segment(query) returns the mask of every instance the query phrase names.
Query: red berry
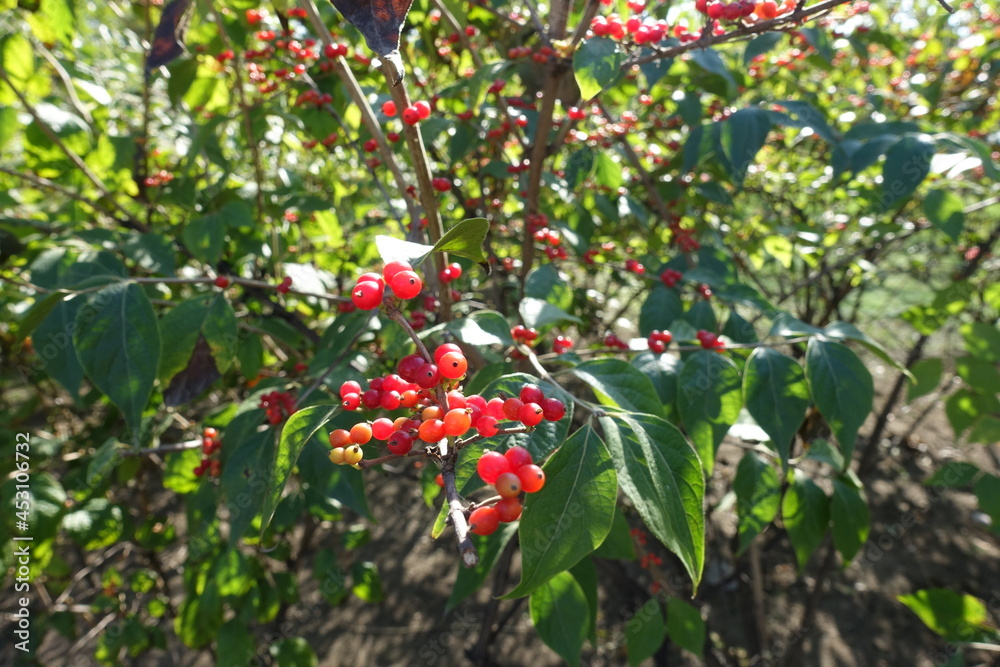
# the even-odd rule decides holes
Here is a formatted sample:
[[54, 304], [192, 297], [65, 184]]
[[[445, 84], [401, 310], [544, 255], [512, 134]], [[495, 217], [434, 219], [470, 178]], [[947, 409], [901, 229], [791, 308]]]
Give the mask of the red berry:
[[492, 507], [480, 507], [473, 511], [469, 518], [469, 528], [471, 532], [480, 535], [489, 535], [496, 531], [499, 525], [500, 520], [497, 511]]
[[342, 406], [345, 410], [352, 411], [357, 410], [361, 404], [361, 395], [357, 393], [349, 394], [342, 397]]
[[541, 403], [544, 399], [544, 395], [541, 389], [536, 385], [530, 384], [524, 386], [519, 393], [520, 400], [525, 403]]
[[499, 398], [494, 398], [487, 402], [485, 409], [483, 411], [484, 414], [492, 417], [499, 421], [507, 418], [503, 411], [503, 407], [505, 403], [504, 399], [497, 397]]
[[456, 379], [460, 378], [466, 373], [468, 366], [466, 358], [459, 352], [451, 352], [441, 357], [438, 364], [442, 377], [449, 379]]
[[442, 488], [443, 488], [444, 484], [443, 480], [443, 476], [440, 472], [436, 476], [434, 481], [436, 485]]
[[397, 371], [402, 378], [409, 382], [415, 382], [419, 369], [424, 365], [425, 361], [421, 355], [415, 353], [402, 358], [397, 366]]
[[215, 286], [221, 289], [225, 289], [230, 285], [230, 281], [228, 277], [224, 276], [219, 276], [214, 279]]
[[371, 427], [372, 435], [375, 439], [383, 441], [387, 439], [394, 431], [394, 426], [393, 421], [387, 418], [383, 417], [372, 422]]
[[370, 389], [361, 394], [361, 402], [366, 409], [374, 409], [380, 407], [381, 394], [378, 390]]
[[553, 398], [547, 398], [540, 404], [543, 411], [544, 419], [548, 421], [560, 421], [565, 415], [566, 409], [564, 404], [560, 400]]
[[526, 426], [531, 427], [535, 426], [543, 420], [544, 416], [543, 409], [536, 403], [524, 403], [519, 410], [517, 420], [521, 422]]
[[493, 416], [482, 415], [475, 421], [474, 426], [481, 436], [491, 437], [498, 432], [497, 421]]
[[394, 101], [390, 100], [384, 102], [381, 107], [383, 114], [389, 117], [394, 117], [397, 112], [397, 107]]
[[394, 410], [400, 407], [401, 403], [401, 394], [397, 391], [393, 390], [384, 392], [381, 394], [379, 403], [381, 408], [388, 410]]
[[504, 498], [512, 498], [516, 497], [521, 493], [522, 487], [522, 483], [518, 475], [513, 472], [506, 472], [498, 476], [494, 484], [498, 494]]
[[218, 437], [218, 433], [217, 429], [209, 427], [205, 427], [203, 431], [203, 437], [206, 438], [213, 439]]
[[431, 112], [431, 108], [430, 103], [424, 100], [422, 100], [415, 103], [413, 107], [417, 112], [420, 120], [425, 120], [430, 116]]
[[412, 449], [413, 439], [408, 433], [400, 430], [395, 432], [390, 435], [387, 441], [388, 450], [393, 454], [400, 455], [405, 455]]
[[420, 277], [413, 271], [405, 270], [397, 273], [393, 276], [390, 285], [394, 293], [400, 298], [406, 300], [416, 297], [420, 292], [423, 286]]
[[441, 358], [448, 353], [461, 353], [462, 351], [460, 347], [456, 344], [450, 343], [445, 343], [438, 346], [434, 352], [434, 357], [435, 363], [440, 363]]
[[393, 278], [399, 273], [403, 271], [412, 271], [412, 266], [407, 262], [403, 260], [396, 260], [387, 263], [384, 267], [382, 272], [382, 276], [386, 284], [391, 284]]
[[403, 110], [402, 115], [402, 120], [408, 125], [416, 125], [420, 120], [420, 115], [418, 111], [415, 107], [411, 106]]
[[519, 446], [513, 446], [504, 453], [505, 457], [510, 464], [512, 470], [516, 471], [523, 466], [532, 464], [533, 460], [531, 454], [526, 448]]
[[340, 386], [339, 394], [341, 398], [345, 398], [349, 394], [360, 394], [361, 390], [361, 387], [359, 383], [355, 381], [346, 381]]
[[515, 474], [519, 479], [521, 486], [526, 493], [533, 493], [539, 491], [545, 485], [545, 473], [538, 465], [530, 464], [517, 469]]
[[417, 370], [415, 381], [421, 388], [428, 389], [435, 387], [441, 380], [441, 375], [438, 366], [434, 364], [425, 363]]
[[522, 505], [518, 497], [511, 498], [505, 498], [497, 502], [494, 507], [495, 507], [499, 520], [504, 523], [515, 521], [520, 517], [522, 510]]
[[505, 400], [503, 406], [503, 414], [508, 420], [519, 421], [520, 411], [524, 403], [520, 399], [511, 397]]
[[366, 280], [358, 283], [352, 292], [352, 301], [356, 307], [362, 310], [372, 310], [378, 307], [382, 301], [383, 291], [381, 287], [375, 282]]
[[500, 475], [511, 472], [510, 462], [501, 453], [493, 451], [486, 451], [480, 458], [477, 464], [477, 472], [484, 482], [491, 484], [495, 483]]

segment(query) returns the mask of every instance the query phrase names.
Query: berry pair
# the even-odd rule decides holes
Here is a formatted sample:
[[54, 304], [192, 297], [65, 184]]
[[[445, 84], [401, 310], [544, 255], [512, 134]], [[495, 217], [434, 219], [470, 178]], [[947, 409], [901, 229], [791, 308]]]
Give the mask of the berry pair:
[[363, 274], [358, 280], [351, 294], [353, 305], [362, 310], [375, 310], [382, 302], [386, 285], [390, 287], [393, 293], [400, 299], [408, 300], [417, 296], [424, 286], [421, 279], [408, 262], [400, 260], [387, 263], [381, 275], [373, 272]]
[[520, 493], [533, 493], [542, 489], [545, 483], [545, 475], [543, 470], [533, 462], [530, 452], [521, 446], [514, 446], [502, 454], [495, 451], [484, 452], [477, 464], [477, 472], [486, 483], [492, 484], [501, 499], [493, 506], [478, 507], [469, 516], [470, 531], [476, 534], [488, 535], [494, 532], [501, 522], [510, 522], [520, 517], [521, 511]]
[[402, 115], [403, 122], [410, 126], [415, 125], [421, 121], [427, 119], [431, 113], [431, 105], [426, 101], [421, 100], [403, 110]]
[[221, 460], [208, 458], [222, 447], [218, 432], [215, 428], [207, 427], [203, 430], [202, 437], [202, 447], [203, 459], [193, 470], [195, 476], [200, 477], [207, 473], [214, 477], [219, 477], [221, 473]]
[[720, 340], [716, 334], [705, 330], [699, 330], [696, 335], [696, 337], [702, 347], [702, 348], [712, 350], [722, 350], [725, 348], [725, 344]]
[[356, 466], [363, 458], [363, 452], [360, 445], [352, 444], [345, 447], [335, 447], [330, 451], [329, 456], [330, 461], [338, 465], [347, 465]]
[[672, 334], [668, 331], [653, 330], [648, 337], [648, 344], [650, 351], [656, 354], [661, 354], [666, 351], [667, 346], [672, 340]]

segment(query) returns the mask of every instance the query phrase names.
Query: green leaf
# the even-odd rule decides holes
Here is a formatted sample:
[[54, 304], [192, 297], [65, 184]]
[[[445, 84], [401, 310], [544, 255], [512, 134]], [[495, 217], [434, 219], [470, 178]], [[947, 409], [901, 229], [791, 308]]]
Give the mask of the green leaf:
[[946, 190], [934, 189], [927, 193], [923, 202], [924, 212], [930, 222], [954, 241], [957, 241], [964, 228], [965, 220], [963, 202], [957, 194]]
[[677, 290], [668, 288], [660, 284], [653, 287], [649, 292], [640, 310], [638, 327], [640, 335], [647, 337], [652, 330], [668, 330], [675, 320], [682, 317], [684, 313], [684, 307]]
[[980, 468], [971, 463], [962, 461], [950, 461], [943, 464], [929, 479], [925, 480], [924, 485], [948, 488], [964, 488], [971, 485], [981, 472]]
[[669, 421], [674, 421], [675, 404], [678, 391], [677, 377], [683, 365], [679, 358], [671, 354], [656, 354], [649, 352], [642, 352], [631, 359], [630, 363], [651, 380], [662, 406], [662, 412]]
[[486, 258], [483, 252], [483, 247], [489, 228], [489, 222], [483, 218], [472, 218], [464, 220], [451, 229], [447, 231], [433, 247], [431, 251], [444, 252], [470, 259], [477, 262], [485, 262]]
[[1000, 372], [995, 365], [984, 363], [978, 358], [966, 355], [955, 360], [955, 366], [956, 374], [960, 377], [975, 391], [987, 394], [1000, 394]]
[[581, 560], [569, 570], [581, 588], [587, 600], [588, 612], [588, 628], [587, 636], [593, 645], [597, 640], [597, 619], [599, 602], [598, 595], [598, 578], [596, 566], [592, 557], [588, 557]]
[[830, 518], [830, 502], [824, 492], [811, 479], [798, 471], [793, 477], [791, 485], [787, 488], [782, 503], [782, 518], [794, 550], [800, 571], [803, 570], [813, 552], [817, 549], [826, 533]]
[[223, 624], [218, 633], [217, 640], [218, 653], [217, 662], [218, 667], [242, 667], [252, 662], [255, 656], [256, 643], [254, 636], [249, 630], [246, 623], [235, 617]]
[[1000, 401], [996, 395], [981, 394], [962, 388], [951, 394], [945, 401], [945, 413], [954, 431], [956, 438], [960, 437], [974, 424], [982, 417], [1000, 412]]
[[813, 399], [821, 413], [830, 425], [844, 454], [846, 466], [850, 463], [858, 431], [872, 408], [874, 388], [871, 375], [854, 352], [844, 345], [817, 337], [809, 340], [806, 356], [806, 374]]
[[340, 406], [334, 405], [317, 405], [298, 410], [289, 418], [281, 432], [280, 439], [269, 474], [262, 513], [260, 533], [262, 537], [265, 530], [270, 522], [279, 503], [287, 480], [304, 446], [333, 416]]
[[594, 175], [595, 181], [598, 186], [602, 186], [612, 191], [617, 191], [624, 183], [623, 166], [617, 161], [608, 152], [600, 152], [597, 157], [597, 161], [596, 170]]
[[772, 50], [781, 40], [785, 36], [781, 33], [775, 32], [770, 32], [759, 35], [748, 42], [743, 57], [743, 62], [745, 66], [749, 65], [755, 57], [765, 54]]
[[965, 342], [966, 351], [971, 355], [989, 362], [1000, 362], [1000, 327], [977, 321], [961, 325], [960, 331]]
[[543, 466], [546, 477], [545, 489], [527, 497], [520, 522], [519, 531], [522, 563], [521, 582], [505, 598], [522, 597], [537, 589], [556, 574], [572, 566], [597, 548], [610, 532], [617, 495], [617, 481], [609, 453], [594, 430], [585, 425], [570, 437]]
[[706, 637], [706, 625], [697, 608], [678, 598], [670, 597], [667, 603], [667, 632], [672, 642], [680, 647], [692, 652], [701, 659]]
[[989, 445], [1000, 442], [1000, 418], [988, 415], [984, 415], [974, 422], [968, 437], [968, 442]]
[[817, 438], [805, 444], [805, 454], [807, 459], [821, 462], [831, 466], [836, 470], [843, 470], [845, 466], [845, 460], [843, 455], [835, 445], [826, 440]]
[[96, 551], [112, 544], [120, 539], [124, 530], [124, 517], [121, 507], [117, 505], [113, 505], [103, 498], [95, 498], [88, 501], [77, 509], [67, 514], [62, 521], [62, 529], [86, 551]]
[[777, 473], [774, 468], [753, 451], [747, 451], [739, 463], [732, 487], [737, 499], [737, 506], [739, 545], [738, 554], [742, 554], [756, 536], [762, 532], [775, 518], [779, 509], [781, 496], [781, 488]]
[[844, 560], [845, 567], [849, 564], [868, 538], [870, 527], [870, 515], [867, 503], [861, 491], [850, 478], [842, 476], [833, 480], [833, 493], [830, 510], [834, 545]]
[[602, 558], [611, 559], [634, 560], [636, 556], [635, 549], [628, 521], [621, 509], [616, 507], [611, 529], [604, 541], [595, 551], [593, 555]]
[[184, 244], [195, 258], [205, 263], [213, 265], [217, 263], [221, 255], [225, 237], [225, 220], [218, 214], [210, 214], [193, 219], [186, 224], [182, 233]]
[[576, 376], [592, 388], [599, 401], [604, 405], [614, 406], [625, 410], [663, 416], [663, 409], [650, 379], [640, 371], [623, 360], [611, 358], [592, 359], [577, 366], [573, 371]]
[[[239, 437], [231, 447], [224, 447], [225, 459], [222, 475], [221, 484], [229, 514], [230, 527], [229, 540], [231, 545], [236, 544], [244, 535], [255, 517], [262, 509], [264, 497], [262, 493], [267, 487], [267, 479], [262, 473], [267, 470], [273, 457], [273, 434], [269, 431], [258, 433], [254, 432], [248, 437]], [[260, 414], [243, 413], [256, 424], [260, 422]], [[227, 439], [225, 432], [222, 438]]]
[[529, 610], [532, 622], [539, 636], [545, 644], [571, 665], [579, 665], [583, 642], [586, 637], [588, 628], [587, 601], [582, 589], [570, 572], [560, 572], [538, 588], [529, 599]]
[[299, 637], [290, 637], [278, 641], [270, 647], [270, 652], [274, 659], [277, 667], [315, 667], [318, 663], [317, 657], [307, 640]]
[[654, 598], [649, 600], [644, 604], [626, 621], [625, 632], [625, 638], [628, 655], [628, 660], [630, 667], [635, 667], [654, 655], [663, 643], [667, 633], [667, 629], [659, 601]]
[[552, 304], [540, 299], [529, 297], [525, 297], [520, 301], [518, 310], [526, 326], [530, 328], [539, 328], [551, 324], [562, 322], [571, 322], [583, 324], [579, 318]]
[[836, 321], [824, 328], [823, 333], [825, 337], [840, 341], [854, 341], [860, 343], [881, 359], [905, 374], [910, 380], [914, 379], [904, 364], [894, 359], [883, 346], [870, 338], [850, 323], [840, 321]]
[[445, 613], [450, 611], [479, 589], [493, 569], [507, 544], [516, 532], [517, 525], [513, 523], [501, 524], [500, 529], [490, 536], [470, 535], [480, 556], [478, 564], [474, 567], [458, 567], [458, 573], [455, 579], [451, 593], [445, 605]]
[[433, 250], [433, 246], [415, 243], [379, 234], [375, 239], [377, 250], [384, 264], [394, 261], [407, 261], [416, 268]]
[[228, 369], [236, 353], [236, 345], [238, 341], [236, 316], [228, 300], [220, 293], [208, 297], [200, 296], [180, 303], [166, 313], [160, 324], [161, 330], [171, 332], [170, 344], [163, 352], [159, 373], [160, 380], [166, 384], [178, 373], [188, 366], [199, 337], [203, 336], [208, 345], [217, 369], [221, 373]]
[[600, 417], [600, 423], [618, 475], [621, 488], [636, 507], [650, 531], [665, 545], [678, 556], [688, 572], [696, 589], [701, 577], [704, 561], [705, 530], [703, 505], [705, 486], [701, 462], [696, 452], [676, 427], [654, 415], [616, 413]]
[[36, 301], [20, 320], [17, 331], [18, 339], [23, 340], [28, 336], [48, 317], [50, 313], [66, 299], [72, 292], [65, 290], [57, 290]]
[[159, 327], [153, 308], [143, 290], [136, 284], [123, 282], [111, 285], [92, 294], [76, 314], [74, 344], [79, 362], [94, 385], [120, 409], [133, 435], [133, 442], [137, 442], [142, 413], [150, 398], [157, 373], [161, 347]]
[[733, 180], [738, 187], [742, 185], [748, 169], [765, 143], [771, 128], [771, 123], [768, 113], [759, 107], [750, 107], [739, 110], [730, 116], [723, 126], [723, 145], [731, 164]]
[[980, 631], [987, 629], [988, 617], [986, 607], [982, 601], [972, 596], [941, 588], [918, 590], [913, 594], [897, 596], [897, 599], [915, 613], [927, 627], [947, 640], [965, 642], [972, 641]]
[[887, 210], [913, 193], [929, 173], [931, 161], [935, 152], [934, 143], [925, 135], [908, 134], [899, 139], [888, 151], [883, 165], [880, 203], [883, 210]]
[[771, 439], [781, 459], [783, 467], [787, 469], [791, 446], [796, 433], [804, 418], [810, 403], [809, 389], [805, 379], [805, 374], [798, 362], [770, 348], [760, 347], [753, 351], [745, 365], [743, 387], [747, 410]]
[[351, 592], [357, 597], [367, 603], [377, 603], [382, 601], [384, 596], [380, 577], [377, 565], [371, 562], [354, 562], [351, 568], [352, 582]]
[[992, 528], [995, 533], [1000, 533], [1000, 478], [993, 474], [985, 473], [975, 484], [973, 490], [979, 502], [980, 509], [988, 515], [991, 519]]
[[452, 320], [444, 327], [453, 333], [460, 341], [472, 346], [500, 345], [509, 346], [514, 344], [510, 334], [510, 326], [499, 312], [488, 311], [477, 311], [465, 317]]
[[622, 66], [627, 56], [615, 41], [606, 37], [594, 37], [583, 42], [573, 55], [573, 70], [580, 92], [581, 101], [587, 102], [603, 90], [610, 87], [619, 81], [623, 75]]
[[742, 383], [738, 369], [731, 359], [714, 351], [701, 350], [689, 355], [678, 377], [678, 390], [677, 405], [681, 420], [698, 453], [707, 475], [711, 475], [718, 447], [730, 428], [736, 421], [743, 406]]
[[908, 386], [907, 391], [907, 402], [911, 402], [916, 399], [932, 392], [939, 386], [943, 372], [943, 360], [939, 358], [930, 358], [921, 360], [914, 364], [910, 370], [914, 378]]

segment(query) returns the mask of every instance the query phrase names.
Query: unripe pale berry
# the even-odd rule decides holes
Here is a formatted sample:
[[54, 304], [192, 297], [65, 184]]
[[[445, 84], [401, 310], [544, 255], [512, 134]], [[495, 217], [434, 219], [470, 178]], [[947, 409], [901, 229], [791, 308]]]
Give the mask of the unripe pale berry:
[[517, 497], [520, 493], [522, 489], [522, 483], [518, 475], [512, 472], [507, 472], [498, 476], [494, 484], [498, 494], [504, 498], [510, 498]]

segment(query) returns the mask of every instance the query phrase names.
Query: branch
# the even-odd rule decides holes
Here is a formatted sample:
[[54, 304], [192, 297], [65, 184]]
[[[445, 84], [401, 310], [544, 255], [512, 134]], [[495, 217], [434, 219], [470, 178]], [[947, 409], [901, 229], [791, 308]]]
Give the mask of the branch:
[[937, 0], [940, 5], [944, 8], [947, 13], [951, 14], [955, 14], [955, 9], [948, 4], [945, 0]]
[[469, 528], [461, 498], [457, 490], [455, 475], [455, 465], [458, 451], [453, 449], [449, 456], [444, 458], [441, 469], [446, 496], [446, 501], [449, 506], [449, 518], [455, 530], [459, 549], [465, 566], [471, 568], [476, 566], [479, 561], [478, 553], [469, 535]]
[[702, 35], [694, 41], [665, 49], [658, 49], [652, 55], [630, 58], [623, 63], [622, 68], [627, 70], [634, 66], [674, 57], [696, 49], [703, 49], [713, 45], [737, 41], [745, 37], [755, 36], [766, 32], [790, 30], [805, 22], [831, 10], [837, 6], [851, 2], [853, 0], [827, 0], [807, 9], [799, 8], [789, 14], [773, 19], [739, 27], [730, 32], [714, 36], [709, 30], [703, 30]]

